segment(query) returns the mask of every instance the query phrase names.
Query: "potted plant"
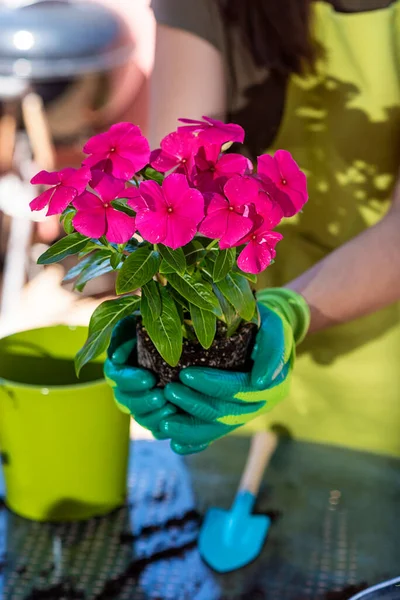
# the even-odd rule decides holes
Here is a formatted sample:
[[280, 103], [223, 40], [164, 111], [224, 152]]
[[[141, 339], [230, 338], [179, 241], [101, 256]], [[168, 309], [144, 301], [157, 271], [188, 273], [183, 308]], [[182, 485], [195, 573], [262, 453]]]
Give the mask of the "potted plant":
[[159, 148], [151, 152], [148, 142], [137, 127], [129, 123], [119, 123], [88, 141], [83, 150], [87, 155], [80, 169], [65, 169], [57, 173], [40, 172], [31, 183], [51, 186], [31, 202], [31, 210], [43, 210], [47, 205], [47, 215], [59, 214], [67, 235], [47, 250], [37, 261], [44, 265], [60, 261], [70, 255], [78, 255], [78, 263], [66, 274], [65, 281], [74, 281], [76, 290], [82, 290], [89, 280], [111, 271], [116, 271], [116, 298], [102, 303], [93, 313], [86, 342], [76, 357], [76, 370], [105, 351], [116, 322], [133, 313], [137, 314], [138, 363], [156, 373], [161, 386], [177, 378], [182, 367], [198, 364], [237, 370], [246, 368], [259, 319], [252, 287], [257, 281], [257, 275], [273, 263], [276, 246], [283, 236], [275, 230], [284, 217], [291, 217], [301, 209], [307, 200], [306, 178], [288, 152], [279, 149], [274, 156], [266, 154], [259, 157], [256, 173], [251, 162], [241, 154], [227, 152], [233, 143], [244, 143], [244, 132], [241, 127], [204, 117], [202, 121], [182, 119], [178, 128], [163, 139]]

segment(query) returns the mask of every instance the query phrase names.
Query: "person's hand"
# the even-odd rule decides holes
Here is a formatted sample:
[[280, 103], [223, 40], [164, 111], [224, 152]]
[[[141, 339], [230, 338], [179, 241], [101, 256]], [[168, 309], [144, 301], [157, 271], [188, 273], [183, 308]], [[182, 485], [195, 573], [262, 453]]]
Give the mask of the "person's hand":
[[114, 398], [118, 406], [122, 411], [131, 415], [139, 424], [152, 432], [157, 439], [162, 439], [169, 437], [160, 432], [159, 425], [163, 419], [176, 413], [176, 408], [167, 402], [161, 389], [155, 388], [156, 379], [150, 371], [130, 365], [135, 363], [136, 344], [136, 318], [132, 316], [124, 319], [117, 324], [113, 332], [108, 352], [108, 356], [104, 366], [105, 378], [113, 390]]
[[201, 451], [207, 447], [210, 443], [270, 410], [288, 395], [290, 383], [290, 375], [294, 364], [296, 344], [302, 340], [308, 329], [310, 317], [308, 305], [300, 295], [288, 289], [273, 289], [259, 292], [257, 296], [261, 322], [252, 354], [253, 366], [249, 373], [224, 371], [211, 368], [188, 367], [180, 373], [181, 383], [169, 383], [164, 390], [165, 397], [181, 411], [177, 414], [166, 418], [160, 423], [160, 430], [171, 439], [171, 448], [179, 454], [187, 454]]

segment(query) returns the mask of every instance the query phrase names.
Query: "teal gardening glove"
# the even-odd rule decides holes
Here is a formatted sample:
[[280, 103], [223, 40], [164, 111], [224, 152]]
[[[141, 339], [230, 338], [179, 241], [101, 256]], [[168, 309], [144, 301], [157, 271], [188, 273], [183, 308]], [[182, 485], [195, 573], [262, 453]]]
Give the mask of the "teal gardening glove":
[[104, 372], [107, 381], [113, 389], [114, 397], [119, 408], [124, 412], [130, 414], [142, 426], [151, 431], [155, 438], [164, 439], [169, 436], [162, 433], [159, 428], [160, 422], [167, 417], [177, 412], [176, 408], [167, 402], [162, 390], [155, 388], [156, 378], [150, 371], [130, 365], [135, 364], [136, 344], [136, 318], [132, 316], [124, 319], [117, 324], [113, 331], [107, 359], [104, 366]]
[[296, 345], [302, 341], [308, 330], [310, 319], [309, 307], [303, 297], [291, 290], [284, 288], [275, 288], [258, 292], [257, 297], [261, 320], [261, 324], [252, 354], [253, 366], [250, 373], [225, 371], [210, 368], [190, 367], [180, 373], [181, 383], [171, 383], [166, 386], [164, 393], [167, 400], [179, 409], [178, 414], [165, 418], [159, 425], [161, 432], [171, 439], [171, 448], [179, 454], [187, 454], [203, 450], [212, 442], [270, 410], [289, 394], [290, 376], [294, 365]]

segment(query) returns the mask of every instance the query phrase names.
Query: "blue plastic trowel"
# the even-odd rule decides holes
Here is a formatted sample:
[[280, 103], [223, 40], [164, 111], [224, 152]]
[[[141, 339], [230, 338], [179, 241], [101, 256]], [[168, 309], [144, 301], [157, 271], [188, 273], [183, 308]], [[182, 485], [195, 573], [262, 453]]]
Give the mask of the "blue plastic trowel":
[[259, 432], [253, 436], [247, 461], [233, 505], [228, 511], [212, 507], [206, 514], [199, 536], [199, 552], [203, 559], [217, 572], [224, 573], [232, 571], [244, 566], [252, 561], [260, 554], [270, 527], [271, 521], [268, 516], [251, 514], [253, 509], [265, 469], [277, 445], [277, 436], [271, 432]]

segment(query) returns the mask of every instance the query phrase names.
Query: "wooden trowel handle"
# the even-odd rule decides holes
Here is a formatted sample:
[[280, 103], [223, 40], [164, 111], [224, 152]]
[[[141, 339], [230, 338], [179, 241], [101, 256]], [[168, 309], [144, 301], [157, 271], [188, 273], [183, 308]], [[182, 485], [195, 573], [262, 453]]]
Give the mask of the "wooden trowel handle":
[[256, 432], [253, 436], [245, 468], [243, 472], [238, 491], [248, 491], [256, 496], [258, 492], [264, 472], [275, 450], [278, 440], [276, 434], [271, 431]]

